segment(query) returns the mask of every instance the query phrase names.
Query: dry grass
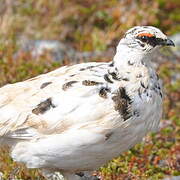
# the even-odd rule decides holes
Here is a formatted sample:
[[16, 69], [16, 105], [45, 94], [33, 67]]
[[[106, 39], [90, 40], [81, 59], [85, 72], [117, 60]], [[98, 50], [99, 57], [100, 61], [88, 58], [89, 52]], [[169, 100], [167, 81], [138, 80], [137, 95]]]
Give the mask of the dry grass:
[[[114, 47], [125, 30], [135, 25], [153, 25], [158, 27], [168, 34], [179, 32], [180, 30], [179, 0], [172, 0], [167, 2], [166, 0], [154, 0], [156, 1], [140, 0], [136, 1], [130, 0], [121, 1], [113, 0], [87, 0], [83, 1], [77, 0], [55, 0], [51, 1], [41, 0], [31, 0], [27, 1], [23, 0], [0, 0], [0, 86], [5, 84], [24, 80], [37, 75], [41, 73], [45, 73], [69, 62], [68, 58], [63, 63], [53, 62], [46, 56], [34, 60], [29, 53], [21, 53], [18, 57], [18, 59], [14, 59], [14, 53], [18, 51], [19, 47], [18, 41], [23, 37], [31, 39], [55, 39], [66, 43], [73, 47], [79, 51], [84, 51], [105, 50], [109, 47]], [[159, 132], [148, 136], [145, 141], [119, 157], [115, 159], [97, 172], [106, 180], [119, 180], [130, 179], [134, 180], [145, 179], [161, 179], [167, 175], [180, 175], [180, 158], [179, 154], [180, 150], [180, 91], [180, 80], [172, 81], [173, 77], [180, 72], [180, 66], [175, 66], [171, 63], [164, 63], [159, 68], [159, 73], [164, 82], [166, 95], [164, 103], [164, 116], [162, 121], [163, 127]], [[0, 172], [4, 172], [4, 179], [8, 179], [17, 178], [26, 180], [43, 179], [37, 170], [28, 170], [22, 165], [15, 163], [8, 155], [7, 150], [1, 150], [0, 157]], [[104, 57], [98, 60], [103, 61]]]

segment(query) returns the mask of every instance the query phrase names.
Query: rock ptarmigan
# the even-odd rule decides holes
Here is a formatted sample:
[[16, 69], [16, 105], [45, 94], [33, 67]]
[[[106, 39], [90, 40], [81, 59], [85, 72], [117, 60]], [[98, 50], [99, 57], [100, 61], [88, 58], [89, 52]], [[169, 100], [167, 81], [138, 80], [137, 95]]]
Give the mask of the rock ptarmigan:
[[160, 81], [155, 71], [151, 65], [151, 56], [154, 50], [162, 46], [174, 46], [174, 43], [169, 39], [157, 28], [150, 26], [137, 26], [127, 31], [118, 44], [116, 53], [112, 62], [108, 63], [98, 63], [94, 62], [62, 67], [56, 70], [19, 83], [9, 84], [0, 89], [0, 146], [7, 145], [12, 148], [11, 156], [15, 161], [22, 162], [29, 168], [40, 168], [46, 177], [51, 177], [55, 172], [59, 171], [66, 179], [70, 180], [85, 179], [86, 173], [95, 170], [123, 152], [127, 150], [142, 140], [143, 137], [150, 131], [155, 131], [158, 127], [162, 112], [162, 89]]

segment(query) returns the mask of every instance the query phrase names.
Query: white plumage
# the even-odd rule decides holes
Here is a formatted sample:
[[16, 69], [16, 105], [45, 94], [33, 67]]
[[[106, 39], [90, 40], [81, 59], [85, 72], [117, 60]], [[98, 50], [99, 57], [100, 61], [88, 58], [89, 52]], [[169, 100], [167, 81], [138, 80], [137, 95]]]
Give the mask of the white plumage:
[[12, 157], [16, 161], [25, 163], [28, 168], [41, 168], [45, 176], [49, 177], [58, 170], [69, 180], [85, 178], [81, 172], [95, 170], [123, 152], [127, 150], [140, 141], [149, 131], [153, 131], [157, 129], [162, 112], [162, 88], [158, 77], [151, 65], [150, 58], [154, 49], [163, 45], [175, 45], [161, 31], [156, 28], [149, 26], [137, 26], [128, 31], [118, 45], [116, 54], [112, 62], [108, 63], [84, 63], [71, 66], [62, 67], [56, 70], [19, 83], [9, 84], [0, 89], [0, 141], [1, 145], [9, 145], [12, 149]]

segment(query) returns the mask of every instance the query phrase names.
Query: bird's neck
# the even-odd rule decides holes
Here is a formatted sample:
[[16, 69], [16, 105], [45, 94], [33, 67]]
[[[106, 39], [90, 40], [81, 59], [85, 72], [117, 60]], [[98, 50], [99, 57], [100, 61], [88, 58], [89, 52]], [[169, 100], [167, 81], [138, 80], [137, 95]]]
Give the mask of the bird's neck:
[[115, 55], [113, 59], [114, 65], [119, 69], [123, 68], [124, 67], [131, 65], [136, 66], [140, 66], [144, 65], [147, 66], [151, 66], [151, 61], [150, 61], [152, 54], [148, 53], [148, 54], [141, 51], [137, 49], [133, 48], [131, 48], [125, 45], [121, 45], [119, 44], [117, 48], [116, 54]]

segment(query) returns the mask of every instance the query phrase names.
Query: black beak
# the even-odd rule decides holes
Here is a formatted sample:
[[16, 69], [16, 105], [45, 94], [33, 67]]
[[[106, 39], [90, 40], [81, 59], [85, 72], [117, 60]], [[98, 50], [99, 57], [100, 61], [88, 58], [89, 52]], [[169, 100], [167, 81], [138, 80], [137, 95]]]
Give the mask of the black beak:
[[172, 40], [168, 39], [164, 41], [163, 45], [166, 46], [175, 46], [174, 42]]

